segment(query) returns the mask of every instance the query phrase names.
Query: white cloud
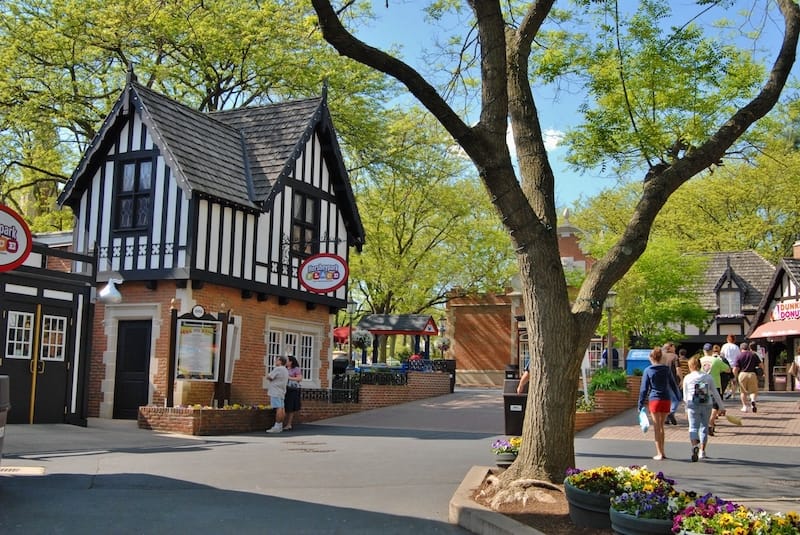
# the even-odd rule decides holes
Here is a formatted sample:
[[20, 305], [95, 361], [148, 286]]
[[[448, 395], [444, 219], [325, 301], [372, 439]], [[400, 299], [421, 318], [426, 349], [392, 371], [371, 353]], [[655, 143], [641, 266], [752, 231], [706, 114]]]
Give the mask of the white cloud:
[[[548, 129], [543, 132], [543, 136], [546, 150], [551, 151], [557, 149], [564, 137], [564, 133], [561, 131], [553, 129]], [[513, 156], [516, 152], [511, 126], [509, 123], [506, 135], [506, 141]]]

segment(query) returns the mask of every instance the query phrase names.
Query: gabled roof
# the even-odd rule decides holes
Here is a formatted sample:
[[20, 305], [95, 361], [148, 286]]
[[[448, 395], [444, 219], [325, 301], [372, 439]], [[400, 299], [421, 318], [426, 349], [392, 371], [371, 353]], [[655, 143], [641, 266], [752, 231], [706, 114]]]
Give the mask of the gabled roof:
[[375, 314], [366, 316], [359, 321], [357, 328], [367, 330], [376, 335], [438, 335], [438, 327], [432, 316], [428, 315], [414, 314], [402, 314], [398, 315], [386, 314]]
[[703, 285], [698, 292], [699, 303], [705, 310], [714, 310], [718, 307], [717, 292], [724, 282], [730, 277], [742, 291], [742, 311], [755, 311], [766, 292], [776, 268], [754, 250], [737, 251], [702, 253], [697, 254], [708, 259]]
[[59, 203], [68, 205], [78, 201], [75, 192], [85, 188], [91, 179], [87, 171], [104, 157], [111, 141], [105, 138], [115, 132], [115, 127], [131, 113], [132, 108], [138, 112], [182, 189], [258, 211], [266, 210], [277, 188], [291, 172], [306, 143], [316, 131], [320, 137], [325, 155], [333, 165], [330, 172], [339, 207], [343, 214], [351, 236], [351, 245], [363, 243], [364, 232], [327, 106], [327, 91], [318, 97], [250, 108], [210, 113], [200, 112], [162, 95], [130, 79], [124, 90], [59, 197]]
[[777, 267], [758, 306], [758, 310], [753, 323], [754, 328], [763, 323], [766, 319], [767, 310], [769, 303], [773, 298], [779, 284], [783, 278], [784, 274], [788, 276], [796, 286], [800, 286], [800, 259], [790, 257], [788, 258], [783, 258]]

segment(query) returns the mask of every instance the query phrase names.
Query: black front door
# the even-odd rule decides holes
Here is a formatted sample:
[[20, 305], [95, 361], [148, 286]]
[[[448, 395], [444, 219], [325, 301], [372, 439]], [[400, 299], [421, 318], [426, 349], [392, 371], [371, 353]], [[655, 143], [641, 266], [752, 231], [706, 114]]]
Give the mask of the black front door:
[[8, 414], [8, 423], [63, 423], [65, 414], [68, 388], [68, 370], [73, 359], [70, 326], [72, 316], [72, 308], [43, 303], [26, 302], [8, 299], [2, 305], [5, 326], [1, 336], [3, 351], [0, 360], [0, 374], [9, 375], [11, 408]]
[[114, 399], [113, 418], [122, 419], [136, 419], [138, 415], [138, 407], [147, 405], [149, 396], [149, 372], [151, 329], [151, 320], [139, 320], [135, 321], [118, 321], [118, 336]]

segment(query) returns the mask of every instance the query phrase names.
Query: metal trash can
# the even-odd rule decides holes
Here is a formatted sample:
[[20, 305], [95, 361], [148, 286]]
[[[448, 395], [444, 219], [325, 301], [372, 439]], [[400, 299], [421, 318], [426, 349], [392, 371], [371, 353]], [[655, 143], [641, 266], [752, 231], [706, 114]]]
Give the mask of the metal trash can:
[[3, 443], [5, 432], [7, 418], [7, 414], [10, 409], [10, 383], [9, 376], [5, 375], [0, 375], [0, 463], [2, 460]]
[[519, 365], [515, 364], [506, 365], [505, 372], [505, 379], [520, 379], [519, 369]]
[[505, 434], [511, 436], [520, 436], [522, 432], [524, 417], [527, 401], [527, 393], [517, 395], [516, 390], [519, 383], [519, 379], [508, 379], [504, 381], [504, 389], [503, 393], [504, 401], [504, 410]]

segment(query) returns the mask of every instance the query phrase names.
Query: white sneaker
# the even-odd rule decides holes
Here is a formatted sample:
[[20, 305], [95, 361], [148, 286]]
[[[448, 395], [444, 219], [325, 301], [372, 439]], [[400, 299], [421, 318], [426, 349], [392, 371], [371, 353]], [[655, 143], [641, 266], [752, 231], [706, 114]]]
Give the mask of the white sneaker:
[[274, 426], [266, 431], [268, 433], [278, 433], [282, 432], [282, 424], [277, 424], [277, 422]]
[[700, 450], [698, 456], [699, 459], [705, 459], [706, 457], [705, 451], [704, 450]]

